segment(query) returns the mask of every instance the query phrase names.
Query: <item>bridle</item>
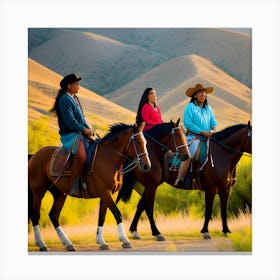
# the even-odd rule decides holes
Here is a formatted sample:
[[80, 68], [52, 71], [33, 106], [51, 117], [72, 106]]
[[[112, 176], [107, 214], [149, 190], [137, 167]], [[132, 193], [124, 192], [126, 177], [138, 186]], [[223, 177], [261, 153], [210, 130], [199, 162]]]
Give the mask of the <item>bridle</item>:
[[179, 152], [180, 149], [185, 147], [187, 146], [187, 142], [186, 144], [178, 145], [177, 145], [175, 137], [175, 131], [181, 128], [177, 127], [174, 127], [173, 129], [172, 127], [171, 135], [173, 139], [174, 145], [176, 152]]
[[[226, 145], [212, 137], [209, 137], [209, 139], [213, 141], [223, 148], [233, 152], [236, 153], [250, 157], [252, 157], [252, 155], [247, 153], [242, 152], [238, 150], [234, 149], [227, 145]], [[248, 131], [247, 136], [248, 137], [250, 142], [252, 141], [252, 131], [249, 127]]]
[[[133, 144], [134, 151], [136, 156], [136, 160], [135, 161], [137, 165], [140, 162], [140, 158], [143, 156], [147, 155], [148, 157], [148, 152], [146, 146], [147, 142], [142, 132], [140, 132], [135, 134], [134, 134], [131, 136], [127, 146], [126, 151], [128, 151], [130, 143], [132, 142]], [[143, 138], [144, 146], [144, 152], [142, 153], [138, 153], [138, 152], [135, 142], [135, 137], [138, 136], [139, 136]]]
[[[113, 166], [119, 173], [124, 174], [130, 171], [136, 167], [140, 162], [141, 158], [142, 157], [146, 155], [148, 156], [148, 152], [146, 146], [146, 140], [142, 132], [137, 132], [139, 133], [132, 134], [125, 149], [125, 154], [119, 152], [112, 148], [111, 149], [114, 153], [123, 158], [126, 160], [129, 160], [131, 163], [124, 168], [123, 170], [119, 170], [119, 169], [115, 164], [115, 163], [110, 160], [110, 161]], [[135, 142], [137, 136], [139, 136], [143, 138], [144, 144], [144, 152], [140, 153], [138, 152], [137, 147]], [[133, 151], [134, 149], [136, 159], [134, 160], [130, 157], [126, 155], [129, 149], [131, 144], [133, 145]], [[105, 155], [106, 157], [110, 159], [110, 157], [102, 145], [99, 145], [102, 151]]]
[[[181, 129], [178, 127], [173, 127], [171, 130], [171, 134], [172, 138], [174, 145], [176, 153], [177, 151], [178, 153], [180, 149], [186, 147], [187, 145], [188, 144], [178, 145], [177, 144], [175, 137], [175, 132], [177, 129]], [[166, 150], [170, 150], [170, 148], [166, 146], [146, 133], [144, 132], [145, 137], [149, 138], [151, 140], [155, 143], [162, 147], [162, 148]]]

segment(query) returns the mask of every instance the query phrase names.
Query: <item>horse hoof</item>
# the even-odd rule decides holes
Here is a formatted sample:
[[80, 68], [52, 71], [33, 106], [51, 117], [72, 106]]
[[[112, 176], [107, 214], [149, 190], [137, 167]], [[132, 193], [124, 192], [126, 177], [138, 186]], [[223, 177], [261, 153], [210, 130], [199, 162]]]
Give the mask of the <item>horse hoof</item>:
[[45, 245], [44, 247], [42, 247], [41, 246], [40, 251], [48, 251], [48, 249]]
[[138, 233], [137, 231], [134, 231], [130, 233], [133, 235], [133, 239], [137, 240], [141, 239], [141, 237]]
[[73, 245], [68, 245], [66, 248], [67, 251], [76, 251]]
[[205, 233], [201, 233], [203, 234], [203, 238], [206, 239], [212, 239], [210, 234], [207, 232], [203, 232]]
[[104, 245], [100, 245], [100, 250], [109, 250], [109, 246], [106, 244], [102, 244]]
[[166, 241], [165, 237], [161, 234], [159, 234], [155, 236], [157, 241]]
[[132, 248], [131, 244], [128, 242], [124, 242], [122, 245], [123, 248]]

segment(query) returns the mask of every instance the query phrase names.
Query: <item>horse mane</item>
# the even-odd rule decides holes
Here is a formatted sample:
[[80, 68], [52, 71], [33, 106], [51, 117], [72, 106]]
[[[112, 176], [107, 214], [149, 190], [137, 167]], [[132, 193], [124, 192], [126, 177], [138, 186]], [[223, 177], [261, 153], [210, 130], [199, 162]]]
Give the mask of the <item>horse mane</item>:
[[144, 134], [146, 134], [155, 139], [158, 140], [167, 134], [173, 126], [172, 127], [172, 122], [168, 122], [166, 123], [161, 123], [154, 126], [150, 129], [144, 132]]
[[129, 129], [133, 127], [133, 125], [126, 124], [122, 123], [116, 123], [112, 124], [109, 128], [109, 131], [107, 133], [101, 140], [101, 142], [103, 142], [114, 136], [119, 134], [121, 132], [125, 130]]
[[246, 126], [248, 125], [246, 124], [236, 124], [238, 125], [234, 125], [226, 128], [220, 131], [213, 134], [212, 137], [213, 138], [218, 141], [223, 139], [227, 137], [233, 133], [245, 127]]

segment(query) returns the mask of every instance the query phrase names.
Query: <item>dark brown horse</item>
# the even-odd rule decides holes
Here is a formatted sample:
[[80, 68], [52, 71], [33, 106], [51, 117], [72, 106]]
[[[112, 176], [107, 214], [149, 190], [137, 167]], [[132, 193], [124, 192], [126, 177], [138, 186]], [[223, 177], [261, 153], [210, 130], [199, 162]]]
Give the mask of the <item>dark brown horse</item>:
[[134, 170], [125, 174], [124, 177], [123, 186], [118, 195], [117, 202], [121, 199], [125, 201], [128, 201], [131, 195], [134, 183], [136, 179], [145, 187], [143, 194], [137, 206], [137, 211], [130, 227], [130, 231], [135, 239], [139, 238], [137, 231], [137, 224], [141, 214], [145, 210], [151, 226], [152, 234], [159, 240], [165, 240], [157, 228], [153, 216], [155, 195], [158, 186], [163, 182], [166, 175], [163, 168], [165, 156], [170, 153], [170, 149], [173, 152], [178, 152], [182, 160], [186, 160], [190, 156], [186, 141], [185, 135], [183, 131], [179, 126], [180, 118], [176, 123], [172, 122], [159, 124], [144, 132], [144, 134], [147, 140], [147, 149], [148, 149], [152, 167], [150, 171], [146, 172], [146, 176], [143, 176], [138, 170]]
[[[205, 219], [203, 227], [201, 231], [205, 239], [212, 238], [208, 232], [208, 225], [212, 215], [214, 197], [218, 193], [220, 198], [223, 233], [230, 233], [227, 222], [227, 203], [229, 195], [230, 186], [234, 185], [235, 170], [237, 164], [244, 152], [251, 154], [252, 148], [252, 128], [249, 121], [248, 124], [241, 124], [232, 126], [213, 134], [209, 141], [211, 149], [212, 161], [209, 159], [200, 174], [201, 184], [202, 188], [205, 192]], [[151, 169], [147, 174], [142, 174], [135, 170], [129, 174], [125, 174], [123, 186], [119, 194], [118, 200], [122, 198], [124, 201], [128, 201], [130, 195], [123, 194], [131, 194], [131, 189], [136, 179], [146, 188], [137, 206], [137, 210], [130, 227], [130, 231], [135, 239], [139, 239], [140, 237], [137, 231], [137, 225], [142, 212], [146, 209], [151, 225], [152, 233], [159, 241], [164, 239], [155, 225], [153, 218], [154, 197], [157, 186], [163, 182], [163, 165], [162, 156], [160, 156], [160, 147], [156, 145], [150, 145], [153, 141], [150, 137], [146, 137], [148, 142], [147, 146], [152, 165]], [[173, 186], [178, 172], [173, 172], [172, 176], [168, 176], [167, 183]], [[147, 132], [148, 135], [153, 135], [157, 127], [152, 130]]]
[[[133, 159], [141, 171], [148, 171], [151, 166], [146, 147], [146, 141], [142, 132], [143, 126], [119, 124], [114, 124], [104, 138], [100, 139], [98, 145], [84, 178], [86, 182], [89, 196], [89, 198], [93, 198], [100, 197], [99, 221], [98, 223], [103, 225], [107, 208], [112, 212], [116, 220], [118, 228], [118, 238], [123, 243], [123, 248], [130, 248], [131, 246], [123, 228], [122, 217], [120, 212], [112, 198], [112, 194], [121, 188], [123, 175], [122, 170], [122, 165], [128, 158]], [[29, 216], [33, 225], [36, 244], [42, 252], [48, 250], [41, 236], [39, 226], [39, 222], [41, 202], [46, 192], [50, 191], [54, 199], [52, 207], [49, 213], [50, 220], [55, 228], [62, 243], [69, 251], [75, 250], [73, 245], [66, 235], [63, 231], [59, 223], [59, 216], [66, 198], [72, 187], [69, 182], [69, 177], [62, 177], [58, 179], [50, 174], [50, 163], [53, 153], [58, 148], [49, 146], [40, 150], [29, 159], [28, 167], [29, 193]], [[102, 237], [102, 227], [98, 227], [96, 239], [97, 244], [99, 244], [101, 249], [105, 249], [109, 247]]]

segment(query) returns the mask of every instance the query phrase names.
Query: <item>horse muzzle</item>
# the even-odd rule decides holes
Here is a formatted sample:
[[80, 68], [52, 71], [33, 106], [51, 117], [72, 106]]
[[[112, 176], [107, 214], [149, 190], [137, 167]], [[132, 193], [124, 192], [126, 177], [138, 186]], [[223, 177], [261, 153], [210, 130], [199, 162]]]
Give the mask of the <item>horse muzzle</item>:
[[149, 159], [145, 160], [141, 159], [139, 162], [139, 163], [138, 167], [141, 172], [146, 172], [150, 170], [151, 168], [151, 163]]

